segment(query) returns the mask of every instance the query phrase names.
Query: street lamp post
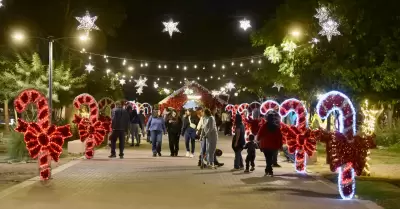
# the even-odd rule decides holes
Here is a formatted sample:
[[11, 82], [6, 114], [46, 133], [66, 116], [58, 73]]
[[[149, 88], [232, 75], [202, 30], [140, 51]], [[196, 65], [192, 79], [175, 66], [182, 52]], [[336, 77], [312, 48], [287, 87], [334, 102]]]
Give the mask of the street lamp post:
[[[39, 39], [48, 41], [49, 58], [48, 63], [49, 61], [48, 76], [48, 80], [49, 78], [48, 85], [48, 103], [50, 111], [50, 121], [51, 123], [52, 115], [52, 106], [53, 108], [52, 102], [53, 82], [53, 71], [54, 67], [53, 58], [53, 45], [54, 41], [66, 39], [74, 39], [78, 38], [83, 42], [84, 42], [90, 39], [89, 38], [87, 34], [77, 37], [68, 37], [56, 38], [56, 40], [53, 36], [49, 36], [46, 40], [46, 38], [36, 37], [30, 37], [33, 39]], [[16, 41], [20, 42], [24, 40], [25, 39], [25, 35], [21, 32], [17, 32], [12, 35], [12, 38]]]
[[50, 116], [50, 121], [52, 121], [52, 98], [53, 74], [53, 41], [54, 43], [53, 37], [50, 36], [48, 39], [49, 41], [49, 67], [48, 71], [49, 83], [48, 90], [49, 94], [48, 101], [50, 111], [49, 112]]

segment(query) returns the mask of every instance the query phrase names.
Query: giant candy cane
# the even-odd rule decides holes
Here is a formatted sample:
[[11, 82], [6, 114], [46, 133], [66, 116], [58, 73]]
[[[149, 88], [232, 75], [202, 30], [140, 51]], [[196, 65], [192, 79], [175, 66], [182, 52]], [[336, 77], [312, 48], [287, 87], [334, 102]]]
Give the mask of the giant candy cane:
[[225, 108], [226, 111], [231, 113], [232, 117], [231, 115], [232, 119], [231, 117], [232, 124], [231, 133], [234, 134], [235, 132], [235, 120], [238, 108], [238, 105], [236, 105], [228, 104]]
[[149, 117], [152, 113], [152, 106], [148, 103], [144, 103], [140, 106], [140, 110], [143, 110], [145, 117], [145, 124], [147, 124], [147, 122], [149, 118]]
[[73, 104], [76, 109], [80, 109], [82, 105], [87, 105], [90, 111], [89, 118], [84, 118], [79, 116], [75, 114], [75, 117], [73, 122], [77, 124], [81, 141], [85, 143], [85, 155], [87, 159], [93, 158], [94, 154], [94, 148], [96, 145], [100, 145], [103, 141], [106, 134], [111, 131], [111, 124], [108, 122], [99, 120], [99, 110], [98, 105], [95, 99], [91, 95], [87, 94], [81, 94], [75, 98]]
[[255, 115], [254, 117], [254, 111], [259, 109], [261, 106], [262, 105], [258, 102], [252, 102], [248, 107], [249, 115], [250, 119], [254, 119]]
[[316, 148], [316, 143], [315, 139], [311, 137], [311, 134], [308, 128], [307, 116], [308, 114], [306, 109], [303, 103], [296, 99], [287, 99], [280, 105], [279, 112], [282, 118], [287, 116], [291, 112], [295, 112], [297, 116], [296, 125], [291, 127], [284, 127], [284, 130], [281, 132], [285, 135], [288, 147], [288, 151], [295, 154], [295, 167], [297, 172], [306, 172], [306, 161], [307, 155], [311, 157]]
[[[332, 91], [322, 96], [317, 105], [317, 111], [319, 115], [322, 119], [327, 119], [330, 113], [334, 111], [339, 111], [339, 128], [338, 132], [344, 135], [348, 139], [344, 139], [348, 143], [352, 143], [354, 142], [353, 138], [356, 134], [356, 113], [354, 107], [352, 103], [348, 97], [342, 93], [337, 91]], [[337, 168], [339, 173], [338, 182], [339, 193], [343, 199], [352, 199], [355, 193], [355, 172], [352, 162], [344, 162], [344, 164]]]
[[65, 139], [72, 136], [69, 125], [61, 126], [60, 127], [50, 124], [49, 112], [50, 113], [47, 100], [45, 96], [36, 90], [32, 89], [28, 89], [21, 92], [14, 101], [14, 105], [17, 112], [22, 113], [31, 104], [35, 105], [38, 113], [37, 118], [38, 122], [27, 122], [22, 119], [18, 119], [18, 125], [15, 130], [24, 134], [24, 140], [30, 156], [34, 159], [38, 158], [40, 180], [47, 180], [51, 178], [51, 159], [57, 162], [62, 152], [62, 148]]
[[248, 110], [249, 104], [247, 103], [243, 103], [238, 106], [238, 113], [241, 115], [245, 130], [245, 139], [247, 140], [249, 136], [251, 133], [251, 127], [249, 123], [248, 122], [248, 118], [249, 114]]
[[[111, 116], [112, 109], [114, 109], [116, 105], [115, 106], [115, 102], [110, 98], [106, 97], [101, 99], [100, 99], [98, 103], [99, 111], [103, 114], [99, 114], [99, 115], [98, 119], [102, 122], [111, 124]], [[106, 115], [104, 111], [107, 109], [105, 108], [109, 108], [109, 114], [110, 116]], [[112, 130], [110, 129], [105, 131], [107, 131], [107, 134]]]

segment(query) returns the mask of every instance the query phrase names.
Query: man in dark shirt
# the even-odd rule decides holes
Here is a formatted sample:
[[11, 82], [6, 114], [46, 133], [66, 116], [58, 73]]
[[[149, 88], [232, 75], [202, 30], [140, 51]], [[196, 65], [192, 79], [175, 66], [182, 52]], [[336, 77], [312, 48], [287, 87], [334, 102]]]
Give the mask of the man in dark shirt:
[[[245, 161], [246, 163], [246, 168], [244, 172], [247, 173], [248, 173], [255, 170], [255, 163], [254, 163], [256, 155], [256, 150], [258, 147], [254, 140], [254, 135], [249, 135], [249, 140], [244, 147], [244, 149], [247, 149], [247, 156]], [[251, 168], [249, 171], [250, 163], [251, 164]]]
[[130, 117], [129, 114], [126, 109], [122, 108], [123, 104], [124, 103], [117, 103], [116, 107], [112, 111], [112, 124], [111, 145], [111, 154], [108, 158], [115, 158], [116, 156], [116, 145], [117, 137], [119, 140], [119, 149], [120, 153], [119, 155], [121, 159], [123, 159], [124, 153], [125, 133], [129, 126], [130, 121]]

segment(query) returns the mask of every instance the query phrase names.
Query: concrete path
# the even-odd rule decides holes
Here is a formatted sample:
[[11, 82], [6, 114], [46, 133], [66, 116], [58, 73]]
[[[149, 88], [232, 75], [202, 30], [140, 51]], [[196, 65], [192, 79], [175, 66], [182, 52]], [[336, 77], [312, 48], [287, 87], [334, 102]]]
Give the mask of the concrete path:
[[127, 208], [144, 209], [182, 209], [219, 209], [223, 208], [282, 209], [358, 209], [371, 208], [357, 200], [347, 201], [339, 200], [339, 196], [336, 190], [330, 186], [312, 177], [294, 173], [291, 164], [282, 163], [283, 167], [274, 170], [276, 177], [264, 177], [264, 161], [261, 154], [257, 152], [256, 171], [250, 174], [229, 171], [233, 166], [233, 156], [230, 148], [230, 139], [222, 136], [218, 147], [223, 149], [225, 155], [219, 159], [226, 165], [216, 170], [202, 170], [197, 167], [197, 160], [183, 157], [169, 157], [169, 152], [165, 143], [163, 150], [164, 157], [153, 158], [149, 149], [149, 145], [126, 150], [126, 159], [107, 159], [108, 150], [101, 150], [96, 153], [95, 159], [74, 161], [59, 170], [54, 170], [53, 180], [46, 185], [36, 181], [31, 180], [6, 191], [0, 192], [0, 209], [6, 209], [93, 209]]

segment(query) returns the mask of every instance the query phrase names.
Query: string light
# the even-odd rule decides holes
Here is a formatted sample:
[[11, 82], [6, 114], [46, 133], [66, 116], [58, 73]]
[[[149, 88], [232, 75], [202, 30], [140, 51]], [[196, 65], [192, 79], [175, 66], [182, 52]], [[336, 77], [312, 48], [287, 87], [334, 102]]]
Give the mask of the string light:
[[240, 67], [243, 67], [243, 63], [240, 63]]
[[167, 69], [167, 65], [164, 65], [164, 69]]
[[213, 76], [210, 76], [210, 79], [213, 79]]
[[176, 67], [178, 70], [180, 68], [178, 64]]
[[161, 67], [161, 65], [158, 65], [159, 70]]
[[89, 56], [89, 60], [91, 60], [91, 56]]
[[121, 76], [124, 78], [127, 76], [123, 75]]
[[157, 89], [158, 87], [158, 85], [155, 81], [153, 85], [154, 87], [155, 88]]
[[106, 70], [107, 75], [112, 71], [109, 69]]
[[232, 62], [231, 65], [234, 66], [234, 62]]
[[169, 83], [167, 80], [166, 84], [168, 85]]
[[213, 65], [214, 69], [216, 66], [215, 62]]
[[258, 62], [260, 65], [262, 62], [261, 58]]
[[254, 63], [254, 61], [255, 60], [251, 59], [251, 63]]
[[200, 80], [200, 77], [197, 77], [197, 80]]
[[122, 65], [125, 66], [126, 64], [126, 59], [124, 59]]
[[160, 79], [161, 78], [157, 78], [158, 82]]
[[149, 66], [148, 65], [147, 61], [145, 64], [145, 67]]
[[187, 69], [187, 67], [185, 65], [184, 68], [185, 72]]
[[172, 81], [175, 79], [171, 78], [171, 82]]
[[222, 65], [222, 69], [225, 69], [225, 65]]
[[129, 67], [128, 68], [129, 71], [133, 71], [134, 69], [135, 68], [131, 66]]
[[218, 77], [218, 81], [219, 80], [222, 78]]

